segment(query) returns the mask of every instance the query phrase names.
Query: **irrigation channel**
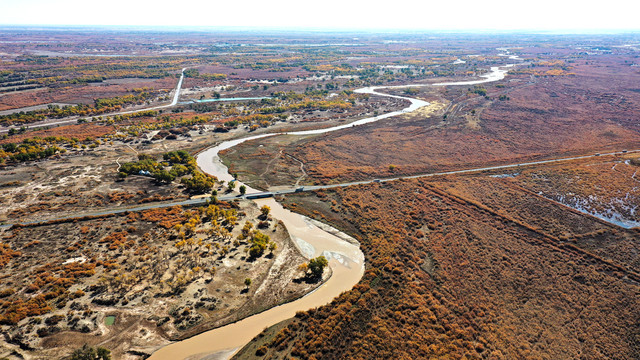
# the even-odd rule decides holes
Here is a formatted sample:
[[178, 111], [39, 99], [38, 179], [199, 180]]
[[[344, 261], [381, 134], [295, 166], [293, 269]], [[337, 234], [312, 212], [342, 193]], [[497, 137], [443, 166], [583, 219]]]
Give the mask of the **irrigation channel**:
[[[273, 217], [282, 221], [301, 252], [309, 258], [324, 255], [329, 261], [329, 265], [333, 273], [327, 281], [314, 291], [294, 301], [278, 306], [236, 322], [163, 347], [154, 353], [149, 359], [154, 360], [199, 359], [222, 359], [229, 358], [265, 328], [292, 317], [298, 312], [325, 305], [341, 293], [351, 289], [361, 278], [364, 272], [364, 256], [358, 245], [348, 242], [333, 234], [339, 231], [334, 229], [320, 228], [303, 216], [286, 209], [272, 198], [254, 200], [259, 206], [269, 205]], [[201, 152], [197, 157], [198, 166], [205, 172], [227, 182], [234, 179], [218, 155], [220, 151], [231, 148], [244, 142], [277, 135], [293, 135], [300, 136], [321, 134], [370, 123], [412, 111], [430, 104], [425, 101], [412, 98], [381, 93], [377, 91], [383, 89], [430, 86], [441, 86], [472, 85], [502, 80], [508, 71], [514, 64], [504, 66], [491, 68], [489, 73], [481, 75], [481, 79], [475, 80], [429, 84], [415, 84], [407, 85], [370, 87], [354, 90], [358, 93], [364, 93], [407, 100], [411, 104], [404, 109], [373, 117], [365, 118], [347, 124], [324, 129], [283, 133], [265, 134], [227, 141]], [[245, 185], [248, 194], [261, 192], [242, 183], [236, 185]], [[510, 58], [519, 60], [514, 55]]]

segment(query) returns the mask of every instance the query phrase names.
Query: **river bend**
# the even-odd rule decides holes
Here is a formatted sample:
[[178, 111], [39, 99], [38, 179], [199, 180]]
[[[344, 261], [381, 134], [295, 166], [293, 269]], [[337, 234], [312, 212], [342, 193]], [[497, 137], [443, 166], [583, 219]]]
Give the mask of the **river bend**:
[[[283, 221], [293, 240], [304, 255], [308, 257], [323, 255], [329, 259], [329, 265], [333, 273], [329, 279], [317, 289], [299, 299], [270, 309], [242, 320], [163, 347], [154, 353], [149, 359], [154, 360], [199, 359], [222, 359], [230, 357], [265, 328], [292, 317], [298, 312], [325, 305], [343, 292], [351, 289], [361, 278], [364, 273], [364, 256], [359, 247], [319, 228], [306, 218], [284, 208], [272, 198], [255, 200], [259, 206], [268, 205], [274, 218]], [[300, 136], [322, 134], [370, 123], [416, 110], [430, 104], [424, 100], [378, 92], [378, 90], [385, 89], [430, 86], [444, 86], [473, 85], [501, 80], [513, 64], [492, 68], [488, 74], [480, 75], [481, 79], [465, 81], [393, 86], [378, 86], [358, 89], [354, 92], [402, 99], [409, 101], [410, 105], [404, 109], [355, 121], [351, 123], [323, 129], [257, 135], [223, 142], [200, 153], [197, 157], [198, 166], [205, 172], [227, 182], [234, 179], [219, 157], [219, 152], [233, 147], [244, 142], [284, 134]], [[247, 188], [247, 194], [261, 192], [244, 184]]]

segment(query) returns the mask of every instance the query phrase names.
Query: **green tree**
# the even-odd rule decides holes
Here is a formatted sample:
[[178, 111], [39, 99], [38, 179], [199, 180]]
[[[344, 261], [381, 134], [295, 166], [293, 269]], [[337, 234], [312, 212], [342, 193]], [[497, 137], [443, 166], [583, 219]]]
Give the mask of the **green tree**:
[[239, 188], [239, 191], [241, 195], [245, 195], [246, 193], [246, 187], [245, 185], [241, 185]]
[[186, 186], [187, 190], [191, 192], [203, 194], [209, 192], [215, 184], [215, 178], [211, 177], [200, 172], [197, 171], [193, 173], [191, 178], [182, 178], [181, 182]]
[[274, 242], [270, 242], [269, 245], [269, 249], [272, 254], [277, 248], [277, 244]]
[[71, 360], [111, 360], [110, 350], [102, 347], [98, 347], [95, 349], [85, 344], [83, 347], [74, 351], [71, 356]]
[[250, 278], [246, 278], [244, 281], [244, 283], [247, 289], [251, 286], [252, 280]]
[[176, 176], [172, 173], [166, 170], [160, 170], [152, 174], [153, 175], [154, 179], [160, 183], [168, 184], [174, 181]]
[[185, 166], [181, 164], [174, 164], [171, 169], [171, 173], [175, 175], [176, 177], [185, 175], [189, 173], [189, 169]]
[[264, 252], [267, 248], [269, 246], [270, 238], [269, 236], [259, 231], [255, 231], [252, 235], [250, 241], [251, 246], [249, 250], [250, 256], [255, 259], [263, 255]]
[[404, 93], [410, 95], [415, 95], [419, 93], [419, 90], [415, 88], [406, 88], [408, 89], [404, 90]]
[[310, 270], [311, 274], [310, 274], [312, 278], [316, 278], [317, 279], [321, 278], [325, 267], [328, 265], [328, 260], [323, 256], [318, 256], [318, 257], [311, 259], [308, 264], [308, 269]]

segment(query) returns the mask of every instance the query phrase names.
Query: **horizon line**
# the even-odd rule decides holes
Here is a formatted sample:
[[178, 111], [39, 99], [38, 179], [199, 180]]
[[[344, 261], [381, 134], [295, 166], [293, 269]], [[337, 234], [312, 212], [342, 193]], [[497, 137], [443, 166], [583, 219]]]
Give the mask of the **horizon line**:
[[640, 33], [640, 28], [603, 28], [599, 29], [587, 28], [512, 28], [508, 29], [504, 28], [414, 28], [383, 27], [377, 28], [353, 27], [311, 27], [289, 26], [222, 26], [200, 25], [154, 25], [90, 24], [0, 24], [0, 30], [7, 28], [37, 28], [60, 29], [114, 29], [143, 31], [148, 30], [163, 30], [172, 32], [179, 31], [225, 31], [230, 32], [235, 31], [239, 32], [260, 31], [295, 32], [325, 32], [338, 33], [342, 32], [361, 33], [439, 33], [444, 34], [448, 33], [467, 34], [477, 33], [482, 34], [565, 34], [578, 35], [585, 34], [594, 35], [629, 34]]

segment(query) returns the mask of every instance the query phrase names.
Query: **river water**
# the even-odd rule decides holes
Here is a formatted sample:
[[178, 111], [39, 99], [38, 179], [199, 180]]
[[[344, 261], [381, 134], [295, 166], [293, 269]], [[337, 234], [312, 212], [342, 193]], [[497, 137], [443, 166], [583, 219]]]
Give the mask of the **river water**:
[[[329, 259], [329, 265], [333, 273], [326, 282], [314, 291], [299, 299], [270, 309], [239, 321], [166, 346], [153, 353], [150, 360], [205, 359], [224, 359], [230, 357], [265, 328], [294, 316], [296, 312], [306, 310], [327, 304], [342, 292], [349, 290], [360, 280], [364, 272], [364, 256], [359, 247], [321, 229], [302, 216], [286, 209], [272, 198], [255, 200], [258, 206], [268, 205], [274, 218], [283, 221], [293, 240], [304, 255], [308, 257], [323, 255]], [[227, 182], [234, 179], [219, 157], [219, 152], [247, 141], [283, 134], [300, 136], [321, 134], [370, 123], [412, 111], [430, 104], [422, 100], [406, 97], [381, 93], [376, 90], [426, 86], [441, 86], [474, 85], [503, 79], [511, 65], [500, 67], [492, 67], [490, 72], [479, 77], [483, 79], [466, 81], [392, 86], [369, 87], [355, 90], [355, 92], [389, 97], [407, 100], [411, 104], [404, 109], [377, 116], [361, 119], [351, 123], [323, 129], [271, 134], [263, 134], [227, 141], [201, 152], [197, 157], [198, 166], [205, 172]], [[247, 188], [247, 194], [261, 192], [244, 184]]]

